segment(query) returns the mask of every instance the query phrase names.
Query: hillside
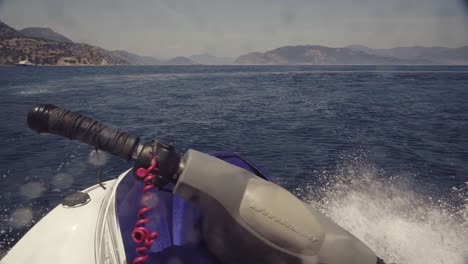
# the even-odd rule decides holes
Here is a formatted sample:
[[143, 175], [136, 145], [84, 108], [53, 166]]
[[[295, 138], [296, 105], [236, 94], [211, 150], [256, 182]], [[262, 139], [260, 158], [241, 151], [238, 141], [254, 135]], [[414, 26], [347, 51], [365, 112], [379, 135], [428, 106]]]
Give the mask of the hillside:
[[385, 49], [375, 49], [371, 48], [361, 45], [351, 45], [344, 48], [351, 48], [349, 49], [359, 50], [370, 54], [382, 56], [387, 56], [394, 57], [402, 59], [418, 59], [425, 58], [427, 59], [433, 55], [433, 54], [449, 50], [449, 48], [441, 47], [424, 47], [420, 46], [404, 47], [400, 47]]
[[49, 28], [33, 27], [29, 27], [19, 30], [19, 32], [24, 36], [32, 38], [36, 38], [53, 41], [69, 43], [74, 43], [73, 41], [66, 37], [56, 32]]
[[400, 47], [385, 49], [375, 49], [360, 45], [352, 45], [341, 48], [334, 48], [316, 45], [286, 46], [264, 52], [253, 52], [240, 56], [236, 59], [215, 56], [208, 54], [199, 54], [188, 57], [176, 57], [167, 61], [163, 61], [156, 58], [134, 54], [124, 50], [108, 51], [99, 47], [81, 43], [75, 43], [70, 39], [48, 28], [30, 27], [18, 31], [4, 23], [0, 21], [0, 64], [9, 65], [14, 64], [22, 60], [27, 60], [38, 65], [201, 65], [225, 65], [229, 64], [252, 65], [418, 65], [425, 64], [468, 65], [468, 46], [457, 48], [414, 46], [410, 47]]
[[175, 57], [163, 63], [165, 65], [199, 65], [199, 64], [185, 57]]
[[21, 33], [10, 27], [4, 23], [0, 21], [0, 40], [6, 39], [19, 37], [23, 37]]
[[26, 59], [35, 64], [44, 65], [112, 65], [129, 64], [127, 61], [101, 48], [85, 44], [73, 44], [61, 42], [56, 42], [27, 38], [13, 38], [0, 41], [0, 64], [13, 64]]
[[238, 57], [235, 61], [236, 64], [251, 65], [346, 65], [361, 64], [366, 65], [377, 64], [381, 65], [396, 64], [411, 64], [416, 62], [397, 58], [374, 55], [358, 50], [347, 48], [333, 48], [315, 45], [304, 45], [300, 46], [287, 46], [268, 51], [263, 53], [257, 52], [251, 53]]
[[124, 50], [118, 50], [116, 51], [112, 51], [113, 54], [127, 61], [131, 64], [134, 65], [159, 65], [163, 63], [162, 61], [153, 57], [146, 56], [142, 56], [135, 54], [129, 52]]
[[81, 44], [53, 41], [40, 38], [33, 38], [25, 36], [19, 32], [5, 24], [0, 22], [0, 64], [14, 64], [21, 60], [27, 59], [31, 62], [40, 65], [111, 65], [130, 64], [126, 60], [102, 48], [86, 44]]
[[426, 47], [420, 46], [404, 47], [400, 47], [385, 49], [374, 49], [361, 45], [352, 45], [345, 47], [352, 49], [362, 51], [373, 55], [394, 57], [399, 59], [416, 60], [426, 64], [468, 64], [468, 46], [453, 49], [445, 47]]
[[468, 46], [464, 46], [464, 47], [446, 50], [435, 55], [434, 56], [435, 60], [439, 61], [439, 62], [447, 64], [451, 64], [468, 65]]

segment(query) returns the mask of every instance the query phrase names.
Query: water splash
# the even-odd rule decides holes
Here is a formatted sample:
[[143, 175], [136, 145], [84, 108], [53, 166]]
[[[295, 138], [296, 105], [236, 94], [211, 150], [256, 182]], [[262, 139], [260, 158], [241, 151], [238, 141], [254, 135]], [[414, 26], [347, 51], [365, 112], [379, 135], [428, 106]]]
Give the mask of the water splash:
[[39, 89], [32, 90], [28, 90], [20, 91], [19, 94], [22, 95], [35, 95], [42, 94], [51, 93], [53, 92], [48, 89], [43, 89], [39, 88]]
[[384, 178], [380, 172], [372, 167], [358, 162], [345, 165], [332, 173], [322, 172], [320, 186], [309, 185], [300, 191], [309, 203], [370, 246], [377, 254], [389, 263], [408, 264], [468, 264], [468, 183], [464, 186], [453, 187], [453, 192], [443, 199], [436, 199], [412, 190], [404, 177], [398, 177]]
[[105, 153], [106, 152], [93, 150], [89, 155], [88, 162], [97, 167], [101, 167], [107, 163], [107, 154]]
[[65, 173], [59, 173], [53, 177], [52, 181], [52, 185], [59, 190], [65, 190], [72, 187], [72, 186], [74, 182], [74, 178], [71, 174]]
[[19, 208], [14, 211], [11, 215], [10, 221], [13, 228], [18, 229], [24, 228], [29, 225], [30, 225], [32, 221], [34, 216], [33, 212], [31, 208]]
[[30, 182], [25, 184], [20, 187], [20, 194], [23, 196], [28, 198], [29, 199], [34, 199], [40, 197], [46, 190], [46, 189], [42, 183], [38, 182]]

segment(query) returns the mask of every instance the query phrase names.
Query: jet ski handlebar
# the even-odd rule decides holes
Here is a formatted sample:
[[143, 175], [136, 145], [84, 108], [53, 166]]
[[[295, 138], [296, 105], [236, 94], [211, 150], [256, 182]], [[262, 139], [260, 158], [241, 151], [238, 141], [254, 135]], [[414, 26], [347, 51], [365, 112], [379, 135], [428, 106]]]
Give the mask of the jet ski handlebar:
[[27, 119], [28, 126], [32, 129], [40, 133], [53, 134], [62, 136], [73, 140], [77, 140], [127, 160], [135, 159], [137, 154], [139, 143], [139, 137], [117, 129], [109, 127], [98, 121], [78, 113], [63, 109], [51, 104], [40, 104], [35, 106], [29, 113]]
[[176, 152], [172, 145], [168, 145], [155, 141], [145, 144], [140, 144], [139, 137], [117, 129], [109, 127], [98, 121], [78, 113], [63, 109], [51, 104], [40, 104], [33, 107], [29, 113], [27, 119], [28, 126], [32, 129], [40, 133], [59, 135], [73, 140], [77, 140], [95, 147], [100, 150], [105, 151], [127, 160], [135, 160], [134, 169], [135, 174], [138, 174], [137, 170], [141, 168], [149, 168], [154, 157], [158, 160], [158, 178], [154, 185], [162, 187], [171, 182], [175, 182], [173, 176], [178, 172], [180, 163], [180, 157]]

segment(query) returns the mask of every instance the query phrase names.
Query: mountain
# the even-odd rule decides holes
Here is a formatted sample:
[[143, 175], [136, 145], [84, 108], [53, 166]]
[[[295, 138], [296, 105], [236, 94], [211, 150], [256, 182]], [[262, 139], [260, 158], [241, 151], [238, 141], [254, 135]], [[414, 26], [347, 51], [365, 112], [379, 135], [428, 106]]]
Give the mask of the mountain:
[[233, 64], [234, 59], [233, 58], [223, 57], [219, 57], [208, 54], [197, 54], [189, 57], [189, 59], [197, 63], [205, 65], [226, 65]]
[[441, 47], [430, 47], [415, 46], [411, 47], [399, 47], [388, 49], [377, 49], [373, 51], [378, 55], [387, 56], [391, 56], [404, 59], [430, 59], [435, 54], [443, 52], [449, 50], [449, 48]]
[[446, 50], [434, 55], [434, 59], [440, 62], [440, 63], [449, 64], [468, 65], [468, 46], [463, 46], [463, 47], [452, 49]]
[[413, 60], [417, 60], [423, 63], [428, 64], [468, 64], [468, 46], [463, 47], [454, 49], [449, 48], [445, 47], [426, 47], [420, 46], [404, 47], [400, 47], [385, 49], [374, 49], [361, 45], [353, 45], [345, 47], [350, 49], [362, 51], [371, 54], [381, 56], [388, 56], [397, 58], [402, 59]]
[[371, 54], [373, 54], [374, 49], [368, 47], [363, 45], [349, 45], [344, 47], [344, 48], [348, 48], [351, 49], [365, 52]]
[[0, 21], [0, 40], [8, 39], [13, 38], [23, 37], [21, 33], [10, 27], [4, 23]]
[[365, 52], [371, 54], [375, 55], [384, 56], [394, 57], [402, 59], [423, 59], [427, 60], [435, 54], [446, 51], [451, 49], [444, 47], [424, 47], [420, 46], [404, 47], [399, 47], [387, 49], [375, 49], [371, 48], [361, 45], [352, 45], [344, 47]]
[[101, 48], [85, 44], [81, 44], [57, 42], [28, 38], [13, 38], [0, 41], [0, 64], [14, 64], [21, 60], [27, 59], [31, 62], [40, 65], [114, 65], [129, 64], [129, 62]]
[[199, 65], [199, 63], [197, 63], [185, 57], [175, 57], [163, 63], [165, 65]]
[[119, 50], [115, 51], [112, 51], [113, 54], [129, 62], [130, 64], [135, 65], [159, 65], [163, 63], [164, 62], [160, 60], [153, 57], [146, 56], [142, 56], [135, 54], [129, 52], [124, 50]]
[[243, 55], [237, 58], [234, 63], [238, 64], [249, 65], [249, 64], [256, 65], [352, 65], [356, 64], [371, 65], [407, 64], [417, 63], [418, 62], [396, 58], [370, 54], [359, 50], [347, 48], [333, 48], [316, 45], [303, 45], [299, 46], [287, 46], [268, 51], [263, 53], [255, 52]]
[[34, 38], [36, 38], [48, 40], [60, 42], [70, 43], [74, 43], [73, 41], [66, 37], [56, 32], [49, 28], [35, 27], [30, 27], [19, 30], [20, 33], [27, 37]]
[[111, 52], [95, 46], [84, 44], [61, 42], [48, 40], [41, 38], [33, 38], [25, 36], [19, 32], [5, 24], [0, 22], [0, 64], [14, 64], [21, 60], [28, 59], [30, 62], [41, 65], [112, 65], [129, 64], [129, 62]]

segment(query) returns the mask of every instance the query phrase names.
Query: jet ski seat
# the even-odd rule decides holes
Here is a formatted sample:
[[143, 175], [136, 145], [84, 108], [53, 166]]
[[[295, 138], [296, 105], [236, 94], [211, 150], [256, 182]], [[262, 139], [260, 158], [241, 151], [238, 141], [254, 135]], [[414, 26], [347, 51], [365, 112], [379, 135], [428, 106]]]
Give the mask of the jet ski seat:
[[[181, 198], [174, 196], [171, 192], [154, 189], [151, 191], [154, 196], [153, 210], [151, 210], [147, 216], [150, 220], [146, 225], [150, 230], [155, 230], [159, 232], [159, 236], [149, 251], [147, 251], [149, 258], [148, 263], [183, 263], [206, 264], [221, 264], [208, 250], [202, 238], [202, 215], [200, 211]], [[136, 245], [132, 239], [132, 232], [138, 219], [137, 213], [140, 208], [142, 195], [143, 183], [136, 180], [131, 171], [126, 174], [117, 187], [116, 194], [116, 212], [126, 256], [128, 263], [136, 257], [139, 256], [136, 252]], [[266, 180], [271, 180], [261, 170], [241, 156], [234, 153], [216, 153], [212, 155], [225, 161], [250, 171], [260, 177]]]

